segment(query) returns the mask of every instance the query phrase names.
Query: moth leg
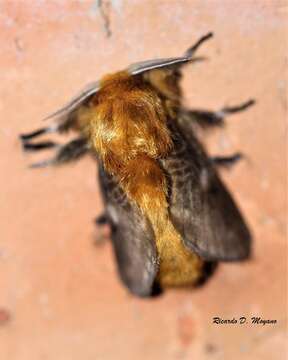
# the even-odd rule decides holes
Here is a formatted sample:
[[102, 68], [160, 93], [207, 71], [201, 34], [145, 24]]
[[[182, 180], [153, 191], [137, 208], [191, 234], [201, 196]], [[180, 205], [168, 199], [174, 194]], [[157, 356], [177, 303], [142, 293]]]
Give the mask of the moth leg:
[[81, 138], [77, 138], [62, 146], [59, 145], [52, 142], [48, 142], [36, 143], [23, 142], [23, 150], [41, 150], [48, 147], [47, 146], [48, 143], [49, 147], [58, 147], [58, 149], [55, 156], [49, 159], [35, 163], [30, 165], [31, 168], [37, 168], [44, 167], [52, 165], [61, 165], [79, 159], [83, 156], [89, 151], [89, 147], [85, 138], [79, 137]]
[[56, 123], [53, 123], [52, 125], [45, 127], [39, 128], [32, 132], [24, 134], [20, 134], [20, 138], [22, 142], [25, 142], [44, 134], [53, 133], [64, 133], [73, 128], [75, 128], [77, 120], [77, 117], [74, 112], [70, 114], [68, 114]]
[[101, 245], [108, 240], [111, 234], [111, 226], [107, 214], [104, 212], [95, 218], [94, 223], [96, 224], [97, 232], [96, 236], [95, 237], [94, 244], [97, 246]]
[[30, 133], [22, 134], [19, 136], [23, 143], [41, 135], [43, 135], [49, 133], [57, 132], [59, 130], [59, 126], [57, 125], [50, 125], [52, 126], [40, 128]]
[[214, 33], [210, 32], [200, 38], [198, 41], [189, 48], [186, 51], [184, 55], [185, 56], [190, 57], [194, 56], [193, 55], [196, 51], [202, 44], [203, 43], [209, 39], [213, 37], [213, 34]]
[[210, 157], [210, 161], [216, 166], [222, 168], [229, 168], [236, 164], [237, 162], [243, 158], [243, 154], [239, 153], [236, 153], [230, 156], [220, 156]]
[[236, 106], [230, 107], [224, 107], [218, 111], [214, 112], [203, 110], [184, 110], [184, 116], [189, 118], [195, 121], [197, 125], [202, 126], [200, 127], [204, 128], [224, 126], [224, 119], [227, 115], [243, 111], [255, 104], [255, 99], [250, 99], [243, 103]]
[[57, 147], [61, 146], [60, 145], [52, 141], [46, 141], [35, 143], [27, 142], [26, 141], [22, 143], [23, 150], [28, 151], [37, 151], [45, 149], [49, 149]]
[[257, 102], [253, 99], [250, 99], [245, 102], [241, 104], [231, 107], [225, 107], [220, 110], [219, 115], [222, 115], [223, 117], [229, 114], [230, 114], [243, 111], [252, 106]]
[[210, 261], [212, 262], [207, 261], [204, 263], [202, 275], [197, 283], [198, 284], [195, 284], [196, 287], [200, 287], [204, 285], [216, 271], [218, 267], [218, 263], [216, 262]]
[[102, 213], [98, 216], [96, 217], [94, 221], [96, 225], [101, 225], [99, 226], [104, 225], [109, 223], [109, 222], [107, 214], [104, 212]]

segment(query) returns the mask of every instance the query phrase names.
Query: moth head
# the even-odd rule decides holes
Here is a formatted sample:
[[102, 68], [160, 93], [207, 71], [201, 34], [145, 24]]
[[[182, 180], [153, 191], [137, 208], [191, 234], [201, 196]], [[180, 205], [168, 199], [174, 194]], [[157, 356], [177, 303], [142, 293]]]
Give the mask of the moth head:
[[[202, 37], [181, 56], [181, 57], [157, 59], [140, 62], [131, 65], [122, 73], [126, 73], [128, 76], [137, 77], [141, 77], [146, 81], [150, 82], [161, 94], [169, 98], [174, 99], [179, 98], [180, 92], [179, 84], [180, 70], [182, 66], [192, 62], [203, 60], [203, 58], [198, 57], [194, 57], [195, 52], [202, 43], [212, 37], [213, 33], [209, 33]], [[60, 124], [65, 122], [79, 107], [89, 102], [98, 93], [102, 86], [103, 81], [96, 81], [86, 86], [82, 91], [63, 107], [45, 118], [55, 118]]]

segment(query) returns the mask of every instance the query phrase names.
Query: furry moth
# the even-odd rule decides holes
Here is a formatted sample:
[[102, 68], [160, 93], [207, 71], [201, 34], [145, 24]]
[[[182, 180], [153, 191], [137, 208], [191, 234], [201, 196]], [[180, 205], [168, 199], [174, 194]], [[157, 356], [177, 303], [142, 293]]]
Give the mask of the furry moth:
[[[253, 104], [253, 99], [237, 107], [225, 108], [217, 112], [190, 110], [183, 107], [180, 83], [182, 67], [202, 58], [193, 56], [200, 45], [211, 37], [209, 32], [179, 57], [145, 61], [131, 65], [125, 70], [105, 76], [99, 81], [90, 84], [66, 105], [48, 117], [53, 120], [51, 125], [21, 136], [23, 149], [33, 151], [56, 147], [55, 157], [32, 165], [38, 167], [63, 164], [80, 158], [87, 153], [96, 155], [99, 166], [99, 176], [103, 197], [106, 207], [105, 213], [97, 221], [99, 225], [106, 222], [111, 225], [111, 237], [121, 279], [132, 293], [139, 296], [151, 296], [161, 289], [173, 286], [195, 285], [204, 278], [208, 264], [220, 261], [237, 261], [249, 258], [251, 243], [250, 233], [234, 201], [217, 174], [217, 166], [232, 164], [240, 158], [239, 153], [229, 157], [209, 157], [196, 136], [195, 123], [205, 128], [222, 125], [225, 115], [242, 110]], [[75, 139], [61, 146], [51, 141], [33, 142], [34, 137], [53, 132], [64, 133], [73, 129], [78, 135]]]

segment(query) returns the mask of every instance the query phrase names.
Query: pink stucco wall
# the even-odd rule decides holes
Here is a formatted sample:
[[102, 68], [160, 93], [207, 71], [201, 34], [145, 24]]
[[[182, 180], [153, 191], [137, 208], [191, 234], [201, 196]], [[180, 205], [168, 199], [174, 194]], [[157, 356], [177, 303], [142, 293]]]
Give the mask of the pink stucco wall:
[[[285, 323], [287, 315], [286, 219], [287, 173], [285, 152], [287, 147], [285, 115], [287, 108], [285, 57], [287, 50], [287, 1], [273, 0], [166, 0], [162, 1], [118, 0], [103, 1], [102, 14], [96, 1], [1, 0], [0, 5], [0, 169], [0, 359], [11, 360], [185, 359], [285, 359]], [[223, 264], [208, 284], [194, 291], [167, 291], [164, 296], [153, 300], [142, 300], [130, 296], [118, 280], [110, 244], [96, 248], [92, 245], [95, 232], [92, 220], [101, 210], [94, 163], [88, 158], [75, 165], [57, 169], [29, 170], [25, 166], [44, 155], [23, 155], [17, 138], [18, 133], [31, 130], [39, 126], [43, 117], [61, 105], [87, 83], [110, 71], [120, 69], [130, 63], [149, 58], [179, 55], [198, 37], [211, 30], [215, 32], [215, 38], [200, 49], [202, 54], [209, 57], [209, 61], [187, 68], [183, 85], [185, 89], [185, 103], [194, 107], [217, 109], [223, 105], [239, 103], [252, 96], [258, 100], [257, 106], [242, 114], [231, 117], [225, 128], [207, 136], [207, 146], [212, 154], [227, 154], [240, 150], [248, 157], [232, 170], [223, 173], [223, 177], [236, 198], [254, 234], [254, 258], [247, 264]], [[212, 325], [213, 315], [225, 318], [260, 316], [265, 319], [277, 319], [277, 325]]]

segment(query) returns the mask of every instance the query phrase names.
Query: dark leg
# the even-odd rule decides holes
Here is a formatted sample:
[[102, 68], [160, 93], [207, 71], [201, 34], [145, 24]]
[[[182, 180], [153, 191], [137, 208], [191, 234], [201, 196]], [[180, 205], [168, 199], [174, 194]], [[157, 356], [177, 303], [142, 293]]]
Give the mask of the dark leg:
[[109, 220], [106, 213], [104, 212], [97, 216], [94, 221], [96, 225], [97, 229], [97, 233], [95, 237], [94, 244], [97, 246], [103, 245], [107, 240], [108, 239], [109, 239], [111, 231], [111, 227], [109, 223]]
[[26, 141], [31, 139], [35, 137], [37, 137], [43, 134], [50, 132], [49, 129], [50, 128], [45, 127], [43, 128], [41, 128], [30, 133], [24, 134], [22, 134], [19, 136], [22, 141]]
[[231, 107], [225, 107], [219, 112], [222, 112], [223, 116], [234, 113], [243, 111], [252, 106], [255, 104], [255, 100], [253, 99], [251, 99], [247, 101], [246, 102], [241, 104], [237, 106]]
[[56, 143], [51, 141], [45, 141], [37, 143], [32, 143], [30, 142], [26, 141], [22, 143], [23, 149], [23, 150], [28, 151], [37, 151], [45, 149], [51, 149], [49, 148], [59, 147], [59, 144]]
[[62, 146], [51, 142], [43, 142], [32, 144], [34, 143], [24, 142], [23, 147], [25, 150], [36, 151], [44, 149], [50, 147], [57, 147], [59, 148], [56, 154], [53, 158], [36, 163], [29, 166], [32, 168], [44, 167], [52, 165], [59, 165], [76, 160], [77, 160], [86, 154], [89, 150], [86, 139], [82, 138], [77, 138], [66, 144]]
[[204, 285], [210, 278], [215, 272], [217, 270], [218, 264], [217, 262], [205, 262], [203, 267], [203, 271], [202, 275], [199, 280], [197, 284], [194, 286], [199, 287], [200, 287]]
[[213, 37], [213, 33], [211, 32], [202, 37], [193, 45], [188, 49], [186, 51], [184, 55], [191, 58], [196, 51], [200, 46], [202, 43], [206, 41], [212, 37]]
[[44, 134], [56, 132], [61, 130], [60, 129], [59, 125], [55, 125], [55, 124], [48, 127], [44, 127], [36, 130], [30, 133], [24, 134], [22, 134], [19, 136], [21, 140], [23, 143], [34, 138]]
[[225, 107], [219, 111], [213, 112], [202, 110], [187, 110], [183, 112], [184, 117], [188, 117], [192, 120], [194, 120], [196, 124], [203, 128], [209, 128], [223, 126], [224, 124], [224, 119], [227, 115], [243, 111], [255, 104], [255, 100], [251, 99], [237, 106], [231, 107]]
[[102, 213], [98, 216], [94, 219], [96, 220], [94, 220], [96, 225], [104, 225], [109, 223], [108, 218], [105, 212], [103, 213]]
[[220, 157], [221, 156], [211, 157], [210, 159], [215, 166], [223, 168], [229, 168], [231, 167], [241, 159], [243, 158], [243, 155], [240, 153], [236, 153], [230, 156]]
[[[24, 134], [22, 134], [19, 136], [22, 142], [25, 142], [30, 140], [41, 135], [43, 135], [49, 133], [56, 133], [54, 132], [62, 133], [66, 132], [71, 129], [75, 125], [75, 121], [76, 119], [73, 113], [72, 114], [68, 114], [61, 119], [63, 121], [56, 123], [55, 123], [49, 126], [38, 129], [30, 133]], [[53, 113], [51, 116], [47, 117], [47, 119], [54, 115]]]

